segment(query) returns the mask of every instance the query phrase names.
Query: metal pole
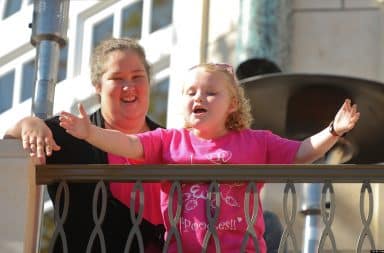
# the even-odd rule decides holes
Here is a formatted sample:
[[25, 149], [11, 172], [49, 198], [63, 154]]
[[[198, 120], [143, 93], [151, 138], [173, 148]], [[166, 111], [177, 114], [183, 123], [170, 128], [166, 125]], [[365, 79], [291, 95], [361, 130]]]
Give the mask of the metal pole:
[[[303, 240], [302, 253], [313, 253], [318, 252], [321, 234], [321, 230], [323, 226], [322, 222], [321, 211], [321, 197], [323, 184], [319, 183], [303, 183], [303, 197], [302, 202], [301, 213], [305, 215], [305, 222]], [[340, 164], [346, 162], [352, 158], [354, 151], [352, 144], [341, 138], [338, 143], [329, 151], [325, 157], [316, 163], [323, 164]]]
[[57, 80], [58, 69], [60, 50], [66, 43], [66, 35], [68, 23], [69, 0], [34, 0], [34, 5], [32, 29], [31, 43], [35, 46], [37, 50], [35, 70], [35, 91], [33, 95], [32, 113], [41, 119], [45, 119], [52, 116], [55, 84]]
[[[53, 111], [54, 91], [57, 79], [60, 50], [66, 43], [66, 37], [69, 6], [69, 0], [34, 0], [34, 4], [31, 42], [37, 49], [35, 60], [35, 89], [32, 100], [32, 114], [42, 119], [46, 119], [51, 116]], [[36, 191], [36, 196], [34, 196], [36, 211], [36, 216], [34, 220], [35, 227], [34, 239], [36, 248], [34, 252], [39, 252], [39, 247], [41, 224], [43, 209], [43, 200], [44, 190], [43, 186], [39, 186]]]
[[313, 253], [317, 252], [320, 240], [321, 230], [320, 232], [321, 224], [321, 209], [320, 205], [321, 201], [321, 192], [323, 184], [317, 183], [305, 183], [302, 185], [303, 193], [303, 202], [302, 206], [301, 211], [305, 216], [304, 234], [302, 250], [303, 253]]

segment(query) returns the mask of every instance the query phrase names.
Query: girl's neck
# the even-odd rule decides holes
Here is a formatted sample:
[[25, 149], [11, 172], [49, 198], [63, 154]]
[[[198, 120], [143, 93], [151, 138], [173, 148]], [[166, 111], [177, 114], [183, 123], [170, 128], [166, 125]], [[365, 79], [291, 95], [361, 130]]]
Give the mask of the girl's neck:
[[190, 130], [196, 137], [207, 140], [211, 140], [219, 138], [229, 133], [229, 130], [225, 128], [221, 130], [203, 131], [195, 128], [191, 128]]

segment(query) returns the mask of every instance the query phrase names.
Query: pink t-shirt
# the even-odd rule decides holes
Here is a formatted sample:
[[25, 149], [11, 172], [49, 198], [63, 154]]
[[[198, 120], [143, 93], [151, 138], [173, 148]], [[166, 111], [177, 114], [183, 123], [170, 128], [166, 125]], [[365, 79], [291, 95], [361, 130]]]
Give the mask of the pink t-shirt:
[[[301, 142], [284, 139], [268, 131], [251, 130], [233, 131], [223, 136], [213, 140], [205, 140], [198, 138], [186, 129], [177, 130], [173, 129], [159, 129], [149, 132], [138, 134], [144, 148], [145, 162], [151, 164], [276, 164], [288, 164], [292, 163]], [[244, 213], [244, 195], [247, 183], [235, 182], [231, 184], [220, 184], [220, 213], [216, 226], [217, 233], [220, 241], [221, 253], [238, 253], [247, 228], [246, 217]], [[208, 222], [205, 214], [208, 185], [207, 183], [190, 183], [182, 185], [183, 199], [183, 206], [178, 227], [181, 236], [183, 251], [188, 253], [201, 252], [201, 247], [207, 230]], [[258, 213], [254, 228], [259, 244], [260, 252], [266, 253], [266, 246], [263, 238], [264, 224], [260, 199], [258, 205]], [[161, 188], [161, 209], [167, 232], [169, 232], [170, 224], [168, 217], [168, 206], [170, 183], [162, 183]], [[177, 252], [176, 238], [172, 237], [169, 252]], [[255, 247], [251, 238], [247, 245], [246, 252], [255, 252]], [[216, 252], [213, 238], [211, 237], [208, 246], [208, 252]], [[263, 183], [257, 183], [259, 197]], [[176, 198], [172, 209], [176, 211]]]
[[[160, 183], [143, 183], [144, 195], [144, 201], [143, 218], [152, 223], [153, 224], [163, 224], [163, 222], [160, 207]], [[134, 183], [126, 183], [110, 182], [110, 190], [113, 196], [130, 208], [131, 191], [133, 191]], [[139, 164], [143, 162], [131, 159], [129, 160], [123, 157], [117, 156], [112, 154], [108, 154], [108, 158], [109, 164]], [[138, 212], [139, 208], [139, 195], [136, 193], [135, 212]]]

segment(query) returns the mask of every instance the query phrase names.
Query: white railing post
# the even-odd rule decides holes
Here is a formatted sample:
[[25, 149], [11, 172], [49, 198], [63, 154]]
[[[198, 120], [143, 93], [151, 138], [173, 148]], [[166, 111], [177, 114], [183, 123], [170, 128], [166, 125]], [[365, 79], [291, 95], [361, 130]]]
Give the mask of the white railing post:
[[31, 160], [27, 154], [22, 148], [20, 140], [0, 140], [0, 198], [1, 202], [0, 223], [0, 252], [15, 253], [33, 253], [38, 252], [39, 233], [40, 229], [41, 213], [42, 186], [36, 186], [35, 169]]

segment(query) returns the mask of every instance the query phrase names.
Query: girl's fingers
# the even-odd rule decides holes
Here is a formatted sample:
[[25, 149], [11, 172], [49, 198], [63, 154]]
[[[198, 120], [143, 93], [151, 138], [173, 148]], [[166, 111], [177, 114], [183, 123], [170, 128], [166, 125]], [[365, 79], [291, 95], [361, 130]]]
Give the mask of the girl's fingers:
[[357, 106], [355, 103], [352, 107], [352, 109], [351, 109], [353, 114], [355, 114], [357, 111]]
[[67, 128], [71, 127], [74, 123], [76, 119], [73, 115], [66, 113], [62, 114], [61, 114], [59, 118], [60, 122], [60, 126], [61, 126], [67, 129]]
[[342, 105], [341, 110], [341, 111], [345, 111], [344, 112], [348, 110], [348, 104], [349, 106], [348, 99], [346, 99]]
[[72, 114], [64, 111], [60, 113], [60, 117], [59, 117], [61, 121], [61, 118], [69, 120], [71, 120], [76, 117]]
[[353, 117], [353, 121], [356, 122], [358, 121], [360, 117], [360, 113], [357, 112]]
[[59, 125], [65, 129], [68, 130], [72, 127], [72, 124], [64, 119], [62, 120], [61, 118], [60, 121]]
[[78, 109], [82, 118], [86, 118], [88, 117], [83, 105], [81, 104], [83, 103], [79, 103], [78, 105]]

